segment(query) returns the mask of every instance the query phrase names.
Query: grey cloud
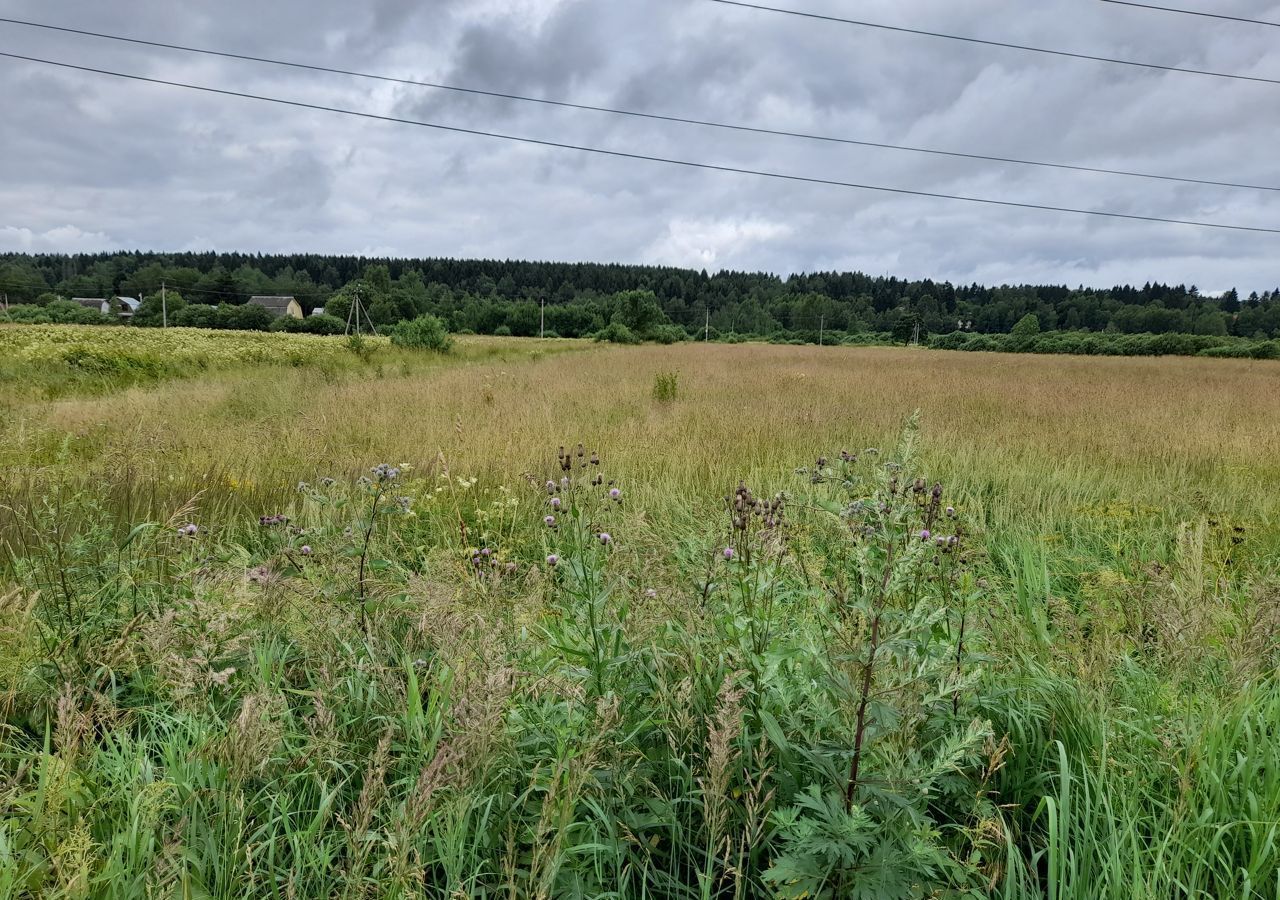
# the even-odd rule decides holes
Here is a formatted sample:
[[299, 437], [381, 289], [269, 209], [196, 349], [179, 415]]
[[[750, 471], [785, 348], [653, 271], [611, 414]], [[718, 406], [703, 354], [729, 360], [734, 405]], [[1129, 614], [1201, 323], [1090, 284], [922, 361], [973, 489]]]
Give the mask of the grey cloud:
[[[958, 281], [1188, 281], [1210, 289], [1275, 287], [1275, 236], [1220, 233], [775, 181], [512, 144], [185, 92], [0, 60], [7, 126], [0, 130], [0, 248], [85, 249], [89, 246], [357, 252], [632, 261], [787, 272], [837, 267]], [[820, 23], [693, 0], [485, 0], [261, 3], [173, 4], [134, 0], [111, 4], [12, 0], [10, 15], [200, 46], [595, 104], [866, 139], [1229, 180], [1277, 182], [1271, 147], [1280, 88], [1123, 68]], [[134, 47], [2, 26], [0, 49], [258, 93], [623, 151], [971, 196], [1280, 227], [1280, 195], [1180, 185], [828, 145], [563, 110]], [[1280, 77], [1280, 56], [1269, 30], [1064, 0], [1011, 5], [1003, 0], [866, 0], [855, 14], [866, 19], [1107, 55]], [[840, 0], [807, 0], [795, 7], [848, 16]], [[1280, 17], [1274, 1], [1258, 15]]]

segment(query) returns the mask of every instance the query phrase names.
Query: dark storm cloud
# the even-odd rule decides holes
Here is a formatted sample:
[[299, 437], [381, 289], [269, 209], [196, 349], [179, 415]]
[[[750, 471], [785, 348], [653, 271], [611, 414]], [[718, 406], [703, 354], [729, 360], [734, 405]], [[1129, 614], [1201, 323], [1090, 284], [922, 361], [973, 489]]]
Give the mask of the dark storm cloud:
[[[1275, 287], [1277, 237], [1103, 220], [751, 178], [520, 145], [199, 94], [0, 60], [0, 95], [6, 98], [0, 138], [0, 248], [44, 250], [127, 247], [301, 250], [635, 261], [781, 271], [848, 268], [968, 282], [1050, 281], [1099, 284], [1154, 279], [1194, 282], [1207, 290]], [[1118, 67], [818, 22], [694, 0], [378, 0], [362, 4], [230, 1], [218, 4], [13, 0], [5, 15], [232, 51], [534, 96], [887, 142], [1262, 184], [1278, 181], [1271, 151], [1280, 87]], [[140, 74], [524, 136], [676, 158], [946, 193], [1279, 227], [1280, 194], [1091, 175], [811, 142], [603, 115], [137, 47], [0, 25], [0, 49]], [[867, 0], [855, 14], [869, 20], [1167, 64], [1280, 77], [1280, 53], [1268, 28], [1211, 23], [1079, 0], [1010, 4], [1004, 0]], [[794, 0], [794, 7], [847, 16], [851, 8], [834, 0]], [[1249, 14], [1280, 17], [1274, 1]]]

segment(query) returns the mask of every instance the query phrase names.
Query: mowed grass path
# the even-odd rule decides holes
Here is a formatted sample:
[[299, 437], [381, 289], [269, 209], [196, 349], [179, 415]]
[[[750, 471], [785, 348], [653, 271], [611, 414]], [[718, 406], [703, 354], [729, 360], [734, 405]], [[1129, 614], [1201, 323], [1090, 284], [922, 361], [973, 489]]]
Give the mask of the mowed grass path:
[[[1072, 358], [887, 349], [695, 344], [627, 348], [582, 346], [582, 352], [541, 355], [537, 342], [507, 340], [479, 354], [474, 346], [455, 364], [424, 371], [374, 363], [362, 374], [326, 381], [307, 369], [258, 368], [133, 389], [109, 396], [28, 405], [12, 415], [7, 431], [8, 462], [40, 467], [57, 448], [84, 470], [186, 478], [215, 471], [226, 477], [204, 486], [215, 493], [225, 481], [263, 486], [354, 472], [382, 460], [428, 465], [442, 458], [452, 471], [499, 481], [539, 469], [561, 444], [582, 441], [608, 454], [611, 471], [659, 494], [720, 496], [741, 478], [781, 486], [814, 455], [888, 443], [908, 412], [921, 410], [924, 458], [939, 475], [982, 505], [992, 525], [1069, 517], [1083, 504], [1121, 501], [1179, 516], [1207, 506], [1271, 522], [1278, 507], [1273, 485], [1280, 476], [1280, 365], [1271, 362], [1174, 358]], [[650, 397], [659, 372], [679, 372], [678, 398], [663, 404]]]

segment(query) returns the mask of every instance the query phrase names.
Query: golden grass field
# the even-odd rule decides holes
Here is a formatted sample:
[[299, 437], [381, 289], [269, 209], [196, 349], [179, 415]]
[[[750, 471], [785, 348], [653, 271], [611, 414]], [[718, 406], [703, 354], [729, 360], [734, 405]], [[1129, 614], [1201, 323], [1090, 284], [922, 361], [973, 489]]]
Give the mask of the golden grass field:
[[[1070, 507], [1116, 500], [1180, 512], [1202, 495], [1211, 503], [1270, 519], [1278, 507], [1272, 486], [1280, 479], [1280, 366], [1270, 362], [1184, 358], [1077, 358], [866, 348], [694, 344], [621, 348], [556, 342], [553, 355], [533, 341], [468, 338], [455, 362], [428, 371], [391, 364], [325, 381], [306, 368], [245, 369], [126, 390], [109, 396], [24, 404], [12, 414], [4, 433], [6, 463], [40, 466], [60, 446], [80, 468], [166, 474], [217, 471], [240, 483], [281, 483], [360, 470], [381, 459], [428, 465], [441, 454], [453, 470], [492, 480], [541, 467], [561, 444], [583, 441], [607, 454], [612, 471], [643, 486], [718, 497], [741, 477], [778, 483], [817, 454], [889, 443], [907, 413], [920, 409], [925, 459], [976, 503], [994, 495], [1023, 514], [1066, 502]], [[650, 397], [656, 373], [679, 373], [678, 399], [661, 404]]]

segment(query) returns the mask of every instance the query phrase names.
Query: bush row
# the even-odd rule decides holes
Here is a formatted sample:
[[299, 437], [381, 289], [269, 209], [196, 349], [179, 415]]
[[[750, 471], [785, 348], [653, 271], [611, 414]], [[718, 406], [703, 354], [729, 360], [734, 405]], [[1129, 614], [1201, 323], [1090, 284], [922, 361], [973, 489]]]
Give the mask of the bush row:
[[996, 352], [1122, 356], [1196, 355], [1226, 357], [1271, 359], [1280, 358], [1280, 345], [1275, 341], [1255, 341], [1233, 337], [1185, 334], [1126, 334], [1075, 332], [1047, 332], [1039, 334], [1010, 334], [996, 335], [956, 332], [932, 337], [927, 344], [933, 349]]

